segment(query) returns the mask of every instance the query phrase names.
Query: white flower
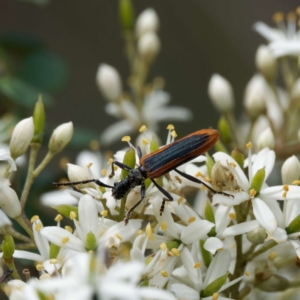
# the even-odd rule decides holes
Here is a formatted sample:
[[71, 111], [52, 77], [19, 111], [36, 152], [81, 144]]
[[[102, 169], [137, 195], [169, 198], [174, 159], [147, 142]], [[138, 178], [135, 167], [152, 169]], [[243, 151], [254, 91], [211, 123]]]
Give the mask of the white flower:
[[[126, 227], [123, 221], [119, 223], [112, 221], [106, 221], [103, 217], [99, 219], [97, 206], [94, 199], [88, 195], [83, 195], [79, 201], [78, 212], [80, 223], [75, 219], [73, 220], [76, 228], [76, 232], [72, 233], [60, 227], [45, 227], [40, 231], [44, 237], [51, 242], [63, 248], [70, 249], [79, 252], [84, 252], [88, 250], [94, 250], [100, 246], [109, 248], [113, 247], [118, 247], [120, 243], [128, 240], [136, 233], [140, 226], [141, 222], [138, 220], [130, 220]], [[91, 245], [89, 240], [90, 234], [93, 234], [95, 242]]]
[[254, 24], [254, 28], [256, 31], [270, 42], [269, 47], [272, 53], [276, 58], [288, 55], [295, 56], [299, 55], [300, 51], [300, 47], [299, 30], [297, 30], [296, 16], [293, 12], [288, 14], [287, 19], [287, 25], [283, 24], [283, 15], [277, 13], [276, 20], [278, 28], [272, 28], [262, 22], [258, 22]]
[[166, 106], [170, 101], [170, 96], [167, 92], [160, 90], [156, 90], [145, 96], [144, 104], [140, 113], [134, 103], [122, 99], [121, 104], [112, 103], [106, 104], [106, 112], [111, 115], [118, 118], [127, 118], [113, 124], [113, 125], [107, 127], [103, 132], [101, 136], [101, 141], [104, 143], [111, 143], [119, 139], [125, 135], [135, 132], [138, 127], [139, 129], [142, 125], [146, 125], [148, 129], [157, 132], [157, 122], [178, 121], [187, 121], [192, 118], [192, 114], [190, 110], [180, 106]]

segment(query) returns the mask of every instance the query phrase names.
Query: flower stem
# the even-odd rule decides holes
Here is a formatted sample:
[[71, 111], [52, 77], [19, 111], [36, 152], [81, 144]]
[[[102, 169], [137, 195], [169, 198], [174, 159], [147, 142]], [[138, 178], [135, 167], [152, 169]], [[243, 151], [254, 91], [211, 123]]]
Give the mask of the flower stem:
[[24, 209], [29, 193], [31, 187], [34, 180], [33, 175], [34, 168], [37, 155], [38, 151], [40, 147], [40, 144], [36, 143], [32, 143], [31, 146], [31, 150], [30, 154], [28, 170], [25, 184], [22, 193], [20, 201], [22, 211], [24, 211]]
[[14, 219], [14, 220], [18, 222], [21, 227], [27, 232], [30, 237], [33, 242], [34, 240], [34, 238], [33, 233], [31, 229], [28, 225], [26, 221], [25, 220], [27, 219], [25, 215], [21, 215], [23, 216], [20, 216]]
[[38, 167], [34, 170], [33, 175], [33, 179], [35, 179], [46, 166], [51, 160], [53, 158], [54, 154], [52, 152], [48, 151], [47, 155], [45, 157]]
[[277, 245], [277, 244], [274, 240], [270, 240], [264, 244], [259, 250], [249, 255], [245, 258], [246, 261], [250, 261], [251, 260], [257, 256], [265, 252], [273, 247]]

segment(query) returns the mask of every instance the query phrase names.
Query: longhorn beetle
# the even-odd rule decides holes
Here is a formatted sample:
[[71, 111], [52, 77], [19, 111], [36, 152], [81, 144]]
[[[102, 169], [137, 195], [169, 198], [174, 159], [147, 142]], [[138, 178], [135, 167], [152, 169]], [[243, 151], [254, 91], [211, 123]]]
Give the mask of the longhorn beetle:
[[194, 182], [202, 184], [214, 193], [220, 193], [231, 197], [233, 196], [222, 192], [217, 192], [204, 182], [177, 169], [181, 165], [197, 157], [210, 149], [217, 141], [220, 135], [218, 131], [213, 129], [203, 129], [190, 134], [151, 153], [142, 157], [141, 149], [137, 146], [137, 152], [140, 160], [139, 163], [141, 165], [134, 169], [120, 162], [116, 161], [112, 162], [112, 171], [110, 177], [114, 176], [114, 165], [129, 172], [128, 176], [120, 182], [115, 182], [113, 186], [106, 184], [97, 179], [91, 179], [74, 182], [53, 183], [55, 187], [68, 185], [85, 184], [91, 182], [103, 187], [111, 188], [113, 197], [118, 200], [123, 198], [127, 192], [136, 186], [141, 186], [141, 199], [132, 207], [128, 211], [124, 220], [127, 225], [131, 213], [142, 201], [145, 196], [146, 190], [144, 180], [150, 178], [153, 183], [158, 189], [167, 199], [164, 198], [160, 211], [162, 213], [164, 209], [165, 200], [172, 201], [173, 197], [154, 180], [155, 179], [173, 170], [182, 176]]

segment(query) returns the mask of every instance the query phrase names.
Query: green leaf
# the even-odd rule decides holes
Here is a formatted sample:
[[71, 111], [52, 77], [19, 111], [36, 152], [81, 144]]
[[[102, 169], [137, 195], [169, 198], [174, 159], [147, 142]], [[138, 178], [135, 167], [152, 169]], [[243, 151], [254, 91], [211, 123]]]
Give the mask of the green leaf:
[[212, 282], [208, 285], [206, 287], [201, 293], [201, 297], [207, 297], [211, 296], [215, 293], [217, 293], [224, 284], [226, 281], [228, 275], [226, 272], [226, 274], [218, 278]]
[[71, 212], [75, 212], [76, 214], [76, 220], [80, 220], [78, 218], [78, 207], [69, 205], [61, 205], [53, 207], [55, 209], [61, 214], [66, 217], [69, 218], [70, 218], [70, 214]]
[[300, 214], [298, 214], [298, 216], [293, 219], [285, 229], [288, 235], [289, 234], [290, 234], [300, 231]]
[[38, 98], [39, 94], [43, 94], [43, 100], [44, 104], [49, 106], [52, 102], [52, 98], [48, 95], [43, 93], [43, 91], [34, 87], [31, 85], [19, 79], [12, 77], [4, 76], [6, 77], [0, 77], [0, 92], [5, 96], [11, 100], [25, 107], [33, 108]]
[[200, 240], [199, 245], [200, 245], [200, 249], [204, 263], [206, 267], [209, 267], [210, 264], [212, 259], [211, 253], [204, 248], [204, 244], [205, 242], [204, 240]]

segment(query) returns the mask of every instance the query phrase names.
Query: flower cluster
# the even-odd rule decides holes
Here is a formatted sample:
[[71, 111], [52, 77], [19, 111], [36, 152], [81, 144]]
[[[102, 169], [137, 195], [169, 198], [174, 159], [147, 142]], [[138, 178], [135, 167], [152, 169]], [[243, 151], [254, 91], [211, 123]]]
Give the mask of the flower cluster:
[[[233, 90], [229, 82], [219, 75], [213, 75], [208, 88], [209, 97], [222, 115], [219, 124], [222, 139], [210, 141], [209, 146], [215, 145], [216, 153], [191, 156], [190, 145], [180, 144], [187, 148], [180, 163], [155, 177], [146, 178], [139, 170], [141, 155], [165, 154], [173, 145], [177, 135], [174, 126], [169, 124], [166, 145], [160, 145], [152, 131], [159, 120], [159, 111], [177, 112], [172, 108], [159, 106], [165, 103], [165, 92], [154, 88], [147, 94], [140, 90], [145, 81], [137, 83], [133, 76], [132, 87], [137, 99], [146, 101], [134, 103], [124, 97], [121, 81], [116, 70], [106, 65], [100, 66], [97, 78], [100, 89], [109, 101], [107, 109], [123, 120], [115, 126], [126, 124], [124, 131], [139, 129], [140, 133], [134, 145], [126, 135], [122, 140], [128, 143], [128, 149], [117, 152], [107, 163], [100, 152], [84, 150], [78, 155], [76, 163], [67, 165], [69, 182], [55, 183], [67, 187], [42, 195], [41, 203], [56, 210], [55, 226], [44, 226], [38, 215], [30, 216], [30, 222], [24, 211], [33, 182], [54, 156], [63, 150], [72, 137], [73, 127], [71, 122], [57, 126], [49, 140], [48, 152], [39, 165], [35, 166], [43, 135], [45, 117], [41, 99], [37, 102], [33, 116], [19, 122], [11, 135], [10, 152], [0, 149], [0, 160], [7, 162], [6, 170], [0, 177], [0, 227], [4, 238], [1, 249], [2, 261], [5, 266], [1, 268], [0, 287], [11, 299], [133, 299], [259, 299], [264, 297], [295, 298], [299, 297], [300, 225], [300, 163], [297, 157], [297, 120], [287, 115], [298, 107], [294, 97], [298, 78], [284, 91], [275, 85], [278, 64], [284, 64], [295, 53], [287, 52], [278, 56], [273, 44], [260, 46], [255, 57], [259, 73], [250, 82], [246, 89], [244, 102], [248, 119], [238, 126], [234, 114]], [[122, 22], [129, 60], [133, 58], [134, 74], [152, 63], [159, 49], [159, 41], [157, 35], [158, 17], [151, 8], [139, 15], [134, 28], [130, 1], [124, 0], [120, 2]], [[30, 148], [27, 178], [20, 198], [10, 184], [13, 173], [17, 171], [16, 159], [27, 153]], [[15, 265], [17, 259], [36, 261], [37, 278], [25, 270], [26, 283], [21, 277]], [[281, 168], [280, 184], [274, 185], [270, 177], [277, 171], [278, 158], [285, 158]], [[279, 32], [259, 22], [254, 28], [266, 37], [268, 32], [279, 36]], [[150, 101], [155, 115], [147, 121], [142, 112], [149, 109]], [[16, 231], [11, 220], [18, 222], [28, 235]], [[198, 191], [192, 204], [187, 201], [187, 194]], [[115, 131], [110, 128], [107, 138], [116, 139]], [[138, 45], [132, 49], [132, 29]], [[286, 33], [282, 41], [290, 42], [290, 34]], [[219, 137], [217, 130], [206, 130], [202, 132], [213, 132]], [[191, 136], [202, 135], [198, 131]], [[204, 141], [197, 151], [201, 152]], [[283, 77], [290, 73], [287, 69]]]

